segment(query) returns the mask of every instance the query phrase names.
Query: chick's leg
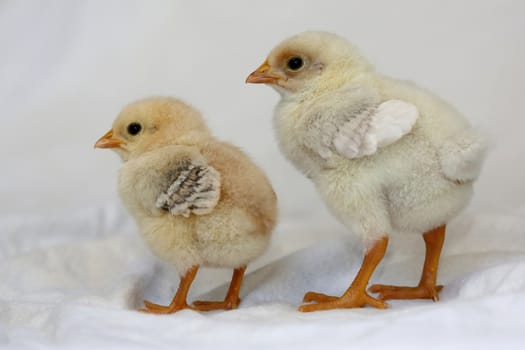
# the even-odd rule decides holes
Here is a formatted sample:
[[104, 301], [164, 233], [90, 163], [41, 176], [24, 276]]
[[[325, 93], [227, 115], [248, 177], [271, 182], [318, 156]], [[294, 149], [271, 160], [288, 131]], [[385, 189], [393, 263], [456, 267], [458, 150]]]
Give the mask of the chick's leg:
[[374, 285], [370, 287], [369, 291], [373, 293], [378, 293], [381, 300], [393, 299], [432, 299], [435, 301], [439, 300], [439, 291], [444, 287], [436, 285], [438, 268], [441, 251], [445, 236], [445, 225], [427, 232], [423, 236], [426, 247], [426, 254], [420, 282], [416, 287], [393, 286], [387, 285]]
[[188, 292], [195, 277], [199, 267], [193, 265], [181, 279], [179, 285], [178, 289], [170, 305], [166, 306], [159, 305], [145, 300], [144, 303], [146, 308], [138, 310], [147, 313], [162, 314], [168, 314], [173, 313], [179, 311], [183, 309], [192, 309], [187, 304], [186, 300]]
[[226, 296], [224, 301], [195, 301], [193, 304], [194, 309], [201, 311], [209, 311], [221, 309], [228, 310], [237, 308], [240, 302], [239, 294], [243, 278], [247, 266], [243, 266], [234, 270], [231, 282]]
[[305, 302], [315, 301], [315, 304], [310, 304], [302, 305], [298, 310], [306, 312], [342, 308], [350, 308], [361, 307], [368, 305], [383, 309], [389, 306], [383, 301], [372, 297], [366, 293], [366, 287], [371, 276], [384, 255], [388, 244], [388, 238], [384, 237], [376, 242], [367, 250], [361, 267], [356, 277], [346, 292], [340, 298], [312, 292], [307, 293], [304, 298]]

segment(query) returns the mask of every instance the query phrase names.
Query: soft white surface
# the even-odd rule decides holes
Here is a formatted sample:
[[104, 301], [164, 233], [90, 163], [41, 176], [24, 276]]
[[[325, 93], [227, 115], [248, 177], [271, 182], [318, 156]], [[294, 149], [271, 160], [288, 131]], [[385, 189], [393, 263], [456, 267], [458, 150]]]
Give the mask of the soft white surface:
[[[285, 256], [277, 250], [258, 262], [265, 267], [251, 269], [246, 278], [241, 295], [243, 299], [240, 309], [227, 312], [200, 313], [188, 311], [166, 316], [145, 315], [134, 311], [144, 298], [167, 304], [177, 287], [177, 278], [171, 270], [155, 261], [144, 249], [130, 222], [113, 208], [71, 214], [68, 221], [61, 218], [40, 218], [29, 222], [22, 217], [1, 221], [0, 228], [3, 232], [0, 272], [0, 314], [4, 341], [13, 348], [24, 346], [91, 348], [191, 348], [238, 349], [255, 348], [347, 349], [350, 345], [413, 349], [428, 348], [445, 349], [490, 349], [500, 345], [507, 349], [521, 349], [525, 340], [523, 312], [525, 308], [525, 207], [505, 215], [484, 215], [464, 216], [451, 225], [442, 260], [440, 280], [446, 284], [439, 303], [428, 301], [391, 301], [392, 308], [386, 311], [369, 308], [303, 314], [295, 310], [304, 293], [310, 289], [335, 294], [342, 293], [359, 267], [361, 253], [355, 241], [343, 236], [331, 239]], [[410, 238], [392, 241], [389, 252], [372, 279], [376, 282], [417, 283], [422, 256], [422, 242]], [[191, 290], [190, 298], [221, 299], [226, 291], [226, 285], [213, 289], [227, 278], [227, 274], [218, 274], [212, 270], [204, 270]], [[291, 236], [300, 238], [297, 228], [283, 226]], [[324, 228], [311, 228], [312, 232], [322, 234]]]
[[[0, 1], [0, 98], [2, 129], [0, 140], [0, 344], [10, 347], [131, 348], [345, 348], [356, 347], [422, 348], [522, 348], [524, 343], [525, 281], [525, 164], [524, 118], [521, 103], [525, 97], [525, 46], [524, 33], [525, 3], [510, 0], [420, 1], [260, 1], [13, 1]], [[308, 28], [334, 31], [353, 40], [383, 73], [416, 81], [452, 102], [491, 138], [493, 144], [470, 210], [451, 224], [439, 279], [447, 285], [438, 304], [425, 301], [393, 302], [390, 310], [359, 309], [302, 314], [295, 311], [305, 291], [314, 290], [341, 294], [353, 277], [361, 259], [360, 247], [327, 213], [308, 181], [291, 168], [277, 150], [271, 130], [271, 113], [278, 96], [270, 88], [243, 85], [245, 77], [261, 63], [272, 46], [285, 37]], [[117, 156], [93, 149], [92, 144], [107, 130], [123, 103], [148, 95], [176, 95], [199, 107], [218, 136], [241, 145], [269, 174], [280, 198], [281, 220], [271, 250], [250, 269], [242, 293], [243, 303], [238, 311], [203, 314], [186, 311], [164, 318], [134, 312], [143, 296], [166, 303], [178, 284], [174, 271], [156, 262], [141, 245], [135, 227], [116, 199]], [[389, 253], [373, 278], [377, 282], [412, 283], [417, 280], [423, 253], [423, 244], [414, 237], [391, 242]], [[190, 296], [222, 296], [230, 271], [205, 270], [198, 277]]]

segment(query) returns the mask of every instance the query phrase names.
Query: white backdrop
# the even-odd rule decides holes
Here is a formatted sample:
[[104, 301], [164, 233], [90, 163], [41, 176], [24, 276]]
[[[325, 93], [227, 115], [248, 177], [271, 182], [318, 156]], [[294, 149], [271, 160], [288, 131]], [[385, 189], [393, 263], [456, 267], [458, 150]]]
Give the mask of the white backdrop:
[[[116, 177], [120, 161], [114, 153], [93, 149], [93, 144], [109, 127], [122, 106], [135, 99], [155, 95], [173, 95], [188, 101], [202, 111], [217, 136], [241, 146], [268, 174], [280, 199], [281, 223], [277, 231], [274, 258], [344, 231], [327, 212], [309, 182], [290, 166], [279, 153], [274, 140], [270, 116], [279, 96], [268, 87], [244, 85], [245, 77], [262, 62], [271, 48], [284, 38], [305, 30], [333, 31], [352, 40], [380, 71], [392, 76], [415, 81], [451, 102], [491, 138], [492, 147], [469, 210], [472, 216], [455, 226], [471, 233], [474, 229], [514, 232], [505, 249], [523, 241], [522, 221], [510, 221], [523, 215], [525, 206], [525, 114], [520, 106], [525, 97], [525, 2], [508, 0], [286, 1], [145, 1], [110, 0], [74, 1], [25, 1], [5, 0], [0, 2], [0, 119], [2, 123], [0, 142], [0, 257], [15, 259], [0, 265], [0, 278], [18, 279], [14, 273], [43, 276], [39, 270], [13, 268], [18, 253], [74, 241], [76, 236], [98, 236], [97, 225], [90, 218], [96, 218], [99, 208], [110, 208], [103, 220], [111, 221], [110, 230], [131, 229], [116, 194]], [[35, 285], [28, 281], [24, 286], [0, 287], [0, 314], [11, 307], [9, 296], [34, 296]], [[4, 322], [23, 334], [25, 316], [19, 315]], [[37, 328], [46, 324], [39, 308], [31, 322]], [[130, 248], [130, 254], [139, 254], [127, 238], [112, 244]], [[484, 251], [498, 244], [487, 233], [488, 245], [479, 249]], [[48, 285], [65, 287], [55, 280], [50, 268]], [[38, 231], [39, 227], [48, 227], [54, 234]], [[97, 287], [101, 283], [94, 274], [93, 282]], [[74, 219], [81, 228], [66, 223]], [[73, 257], [61, 256], [65, 264]], [[101, 257], [86, 255], [88, 261]], [[451, 280], [462, 275], [449, 274]], [[109, 266], [118, 260], [107, 259]], [[468, 241], [457, 247], [469, 247]], [[359, 261], [359, 249], [353, 257]], [[131, 300], [124, 307], [133, 308]]]
[[525, 114], [519, 107], [525, 96], [525, 14], [525, 3], [516, 1], [421, 1], [417, 0], [387, 1], [285, 1], [99, 1], [3, 1], [0, 5], [0, 97], [2, 128], [0, 155], [2, 162], [0, 189], [0, 209], [2, 213], [35, 213], [98, 205], [116, 200], [115, 189], [117, 158], [109, 152], [94, 151], [92, 145], [108, 128], [121, 106], [135, 99], [153, 95], [174, 95], [189, 101], [201, 110], [218, 136], [239, 145], [267, 170], [279, 194], [283, 216], [295, 215], [323, 208], [309, 183], [287, 164], [276, 148], [271, 123], [272, 110], [278, 98], [274, 91], [265, 87], [244, 85], [244, 79], [265, 57], [273, 45], [288, 36], [307, 29], [319, 29], [337, 32], [355, 42], [379, 70], [393, 76], [413, 80], [446, 98], [489, 134], [494, 143], [471, 207], [483, 210], [502, 210], [522, 204], [525, 196], [525, 142], [522, 134], [525, 127]]

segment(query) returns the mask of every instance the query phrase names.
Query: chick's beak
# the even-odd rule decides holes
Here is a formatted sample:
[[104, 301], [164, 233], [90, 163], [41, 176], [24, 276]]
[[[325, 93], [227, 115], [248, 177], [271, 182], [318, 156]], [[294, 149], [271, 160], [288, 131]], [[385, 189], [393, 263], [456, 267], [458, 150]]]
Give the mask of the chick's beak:
[[281, 80], [285, 80], [285, 77], [271, 72], [271, 67], [268, 62], [267, 60], [246, 78], [246, 83], [254, 83], [275, 84]]
[[113, 131], [111, 128], [107, 133], [102, 136], [95, 144], [94, 147], [97, 148], [112, 148], [119, 147], [122, 143], [123, 145], [123, 141], [113, 137]]

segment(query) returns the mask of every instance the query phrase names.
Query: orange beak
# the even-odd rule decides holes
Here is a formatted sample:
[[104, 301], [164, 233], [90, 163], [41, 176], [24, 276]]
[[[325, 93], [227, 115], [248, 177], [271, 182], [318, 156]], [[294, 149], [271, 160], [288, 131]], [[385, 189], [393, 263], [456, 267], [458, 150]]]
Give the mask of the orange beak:
[[259, 84], [257, 83], [272, 84], [277, 84], [278, 81], [286, 78], [282, 76], [277, 74], [275, 74], [270, 72], [271, 68], [267, 60], [246, 78], [246, 83], [252, 83]]
[[119, 147], [124, 142], [120, 140], [113, 137], [113, 130], [111, 129], [105, 134], [95, 143], [94, 147], [97, 148], [112, 148]]

